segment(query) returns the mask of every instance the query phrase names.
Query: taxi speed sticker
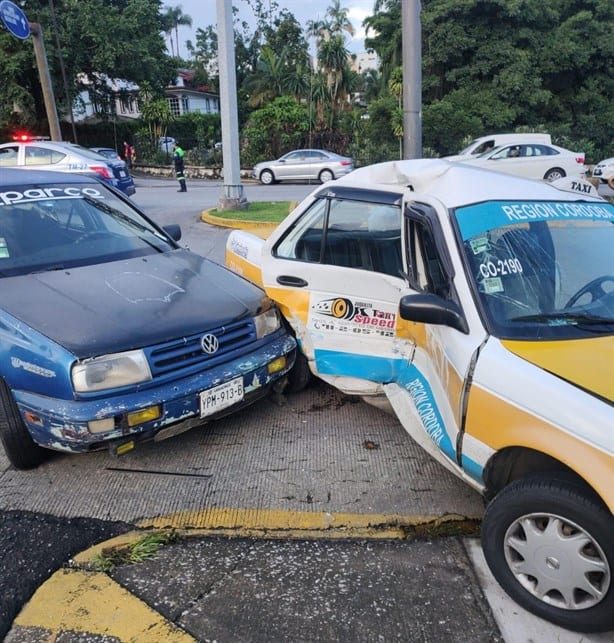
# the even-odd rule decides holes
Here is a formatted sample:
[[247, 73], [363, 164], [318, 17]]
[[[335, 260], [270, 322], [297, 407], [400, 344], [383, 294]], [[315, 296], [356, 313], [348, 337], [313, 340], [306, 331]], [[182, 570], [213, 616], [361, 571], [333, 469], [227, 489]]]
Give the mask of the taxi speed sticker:
[[309, 318], [309, 327], [315, 330], [366, 335], [377, 335], [389, 337], [393, 337], [396, 323], [396, 311], [382, 309], [381, 304], [375, 305], [371, 302], [352, 300], [346, 297], [324, 298], [319, 299], [317, 295], [312, 297], [313, 301]]

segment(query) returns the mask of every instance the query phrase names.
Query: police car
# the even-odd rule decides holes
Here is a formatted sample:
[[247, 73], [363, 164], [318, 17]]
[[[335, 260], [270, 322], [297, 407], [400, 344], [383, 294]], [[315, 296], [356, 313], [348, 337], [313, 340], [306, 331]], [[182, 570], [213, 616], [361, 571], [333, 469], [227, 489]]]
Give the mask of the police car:
[[118, 189], [128, 196], [134, 195], [136, 191], [134, 181], [129, 172], [125, 162], [119, 158], [111, 159], [93, 150], [68, 142], [49, 141], [44, 137], [34, 137], [24, 134], [16, 136], [14, 141], [0, 145], [0, 168], [14, 167], [31, 170], [47, 170], [71, 173], [77, 173], [94, 177]]
[[583, 632], [614, 629], [614, 249], [614, 206], [601, 199], [589, 182], [567, 178], [548, 184], [436, 159], [384, 163], [359, 169], [312, 192], [265, 241], [237, 229], [227, 238], [226, 265], [264, 288], [292, 326], [309, 372], [343, 391], [392, 408], [411, 437], [444, 466], [483, 493], [488, 502], [482, 525], [482, 546], [490, 568], [502, 587], [525, 608], [563, 627]]
[[138, 442], [166, 438], [244, 407], [274, 389], [280, 390], [294, 360], [296, 342], [283, 326], [277, 308], [261, 289], [214, 263], [179, 246], [180, 227], [159, 228], [117, 192], [94, 179], [75, 174], [3, 169], [0, 178], [0, 437], [12, 465], [23, 470], [40, 464], [50, 450], [81, 453], [106, 448], [119, 455], [133, 449]]

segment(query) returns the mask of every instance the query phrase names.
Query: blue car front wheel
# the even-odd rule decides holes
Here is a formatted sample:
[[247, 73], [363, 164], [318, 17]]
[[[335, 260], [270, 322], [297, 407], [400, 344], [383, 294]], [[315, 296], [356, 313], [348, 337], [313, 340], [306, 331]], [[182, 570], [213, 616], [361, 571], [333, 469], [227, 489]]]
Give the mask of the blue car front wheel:
[[35, 443], [22, 419], [10, 389], [3, 380], [0, 380], [0, 439], [4, 447], [8, 459], [15, 468], [23, 470], [35, 468], [45, 460], [49, 452]]

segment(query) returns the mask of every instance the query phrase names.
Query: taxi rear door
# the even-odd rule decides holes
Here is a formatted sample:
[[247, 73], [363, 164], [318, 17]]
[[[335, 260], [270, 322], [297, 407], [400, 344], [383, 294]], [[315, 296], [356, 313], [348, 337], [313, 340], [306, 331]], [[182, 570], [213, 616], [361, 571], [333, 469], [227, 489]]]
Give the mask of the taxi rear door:
[[353, 188], [326, 187], [290, 227], [265, 242], [262, 258], [263, 284], [269, 295], [277, 301], [293, 328], [313, 373], [347, 393], [367, 395], [381, 393], [381, 383], [394, 381], [400, 364], [410, 359], [413, 349], [410, 341], [399, 341], [396, 335], [399, 300], [406, 287], [405, 271], [401, 235], [401, 200], [398, 194]]

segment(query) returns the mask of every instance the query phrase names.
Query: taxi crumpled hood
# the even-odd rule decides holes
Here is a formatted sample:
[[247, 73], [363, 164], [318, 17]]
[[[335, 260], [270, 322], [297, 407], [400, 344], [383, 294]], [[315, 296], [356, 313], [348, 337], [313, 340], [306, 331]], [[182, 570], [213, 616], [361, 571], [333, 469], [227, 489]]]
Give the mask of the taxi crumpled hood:
[[116, 352], [150, 345], [214, 328], [255, 313], [264, 294], [261, 290], [218, 265], [186, 250], [177, 250], [128, 260], [2, 279], [2, 305], [4, 310], [81, 358]]
[[502, 340], [502, 344], [511, 352], [545, 370], [585, 390], [609, 401], [614, 403], [614, 338], [610, 336], [603, 336], [576, 340], [531, 342], [525, 341]]

